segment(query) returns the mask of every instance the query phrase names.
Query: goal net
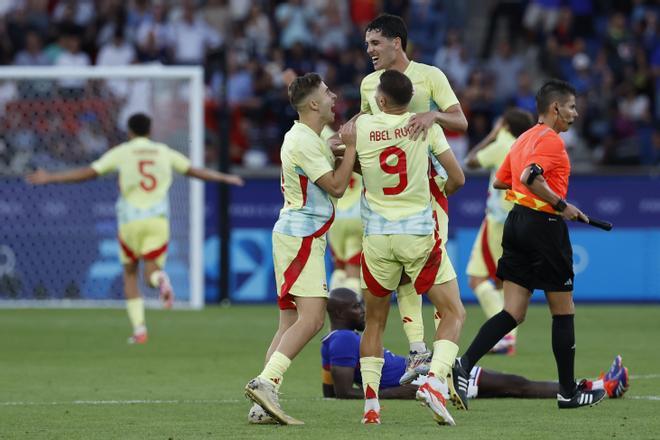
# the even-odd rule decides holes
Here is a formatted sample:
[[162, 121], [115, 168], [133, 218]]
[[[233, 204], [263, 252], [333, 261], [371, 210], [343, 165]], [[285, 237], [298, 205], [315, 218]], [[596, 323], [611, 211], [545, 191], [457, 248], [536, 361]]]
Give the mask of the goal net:
[[[127, 119], [135, 112], [144, 112], [152, 117], [152, 138], [184, 153], [196, 167], [203, 163], [203, 79], [201, 67], [132, 66], [109, 68], [22, 68], [14, 67], [0, 68], [0, 235], [0, 307], [34, 306], [70, 307], [83, 306], [117, 306], [123, 304], [122, 268], [118, 259], [117, 225], [114, 206], [118, 196], [117, 174], [78, 184], [32, 186], [24, 182], [24, 175], [37, 168], [55, 171], [88, 165], [113, 146], [126, 140]], [[203, 307], [203, 184], [176, 175], [170, 193], [171, 236], [166, 267], [176, 293], [177, 306], [199, 308]], [[154, 303], [158, 294], [141, 280], [140, 288], [148, 303]]]

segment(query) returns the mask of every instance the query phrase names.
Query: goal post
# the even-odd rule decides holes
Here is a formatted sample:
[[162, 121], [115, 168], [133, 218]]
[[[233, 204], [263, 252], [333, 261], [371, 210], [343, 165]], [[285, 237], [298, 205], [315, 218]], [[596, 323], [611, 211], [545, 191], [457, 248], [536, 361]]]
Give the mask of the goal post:
[[[204, 94], [203, 71], [200, 66], [140, 66], [119, 67], [0, 67], [0, 184], [0, 307], [123, 307], [122, 269], [117, 257], [118, 249], [114, 205], [118, 195], [117, 174], [91, 182], [33, 187], [23, 181], [24, 174], [36, 168], [59, 170], [88, 165], [111, 147], [126, 140], [126, 121], [133, 112], [144, 112], [152, 117], [152, 139], [166, 144], [189, 157], [193, 166], [204, 166]], [[204, 306], [203, 250], [204, 246], [204, 182], [174, 175], [170, 194], [171, 238], [166, 266], [177, 295], [176, 307], [200, 309]], [[140, 287], [149, 305], [155, 303], [158, 294], [141, 283]]]

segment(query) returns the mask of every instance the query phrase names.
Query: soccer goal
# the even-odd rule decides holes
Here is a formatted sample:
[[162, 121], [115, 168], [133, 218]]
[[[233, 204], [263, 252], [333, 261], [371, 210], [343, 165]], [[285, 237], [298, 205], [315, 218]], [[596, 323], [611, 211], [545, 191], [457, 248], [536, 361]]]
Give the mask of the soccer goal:
[[[35, 169], [61, 170], [88, 164], [113, 146], [126, 140], [127, 119], [135, 112], [144, 112], [152, 117], [152, 138], [178, 150], [190, 158], [194, 166], [203, 166], [203, 71], [198, 67], [131, 66], [127, 67], [58, 67], [0, 68], [0, 220], [0, 307], [109, 307], [123, 305], [122, 268], [118, 260], [117, 226], [114, 207], [118, 194], [117, 175], [79, 184], [32, 186], [24, 182], [23, 175]], [[204, 301], [203, 265], [202, 260], [204, 228], [203, 217], [203, 183], [176, 176], [170, 192], [171, 235], [166, 266], [177, 296], [176, 307], [202, 308]], [[141, 290], [148, 303], [154, 303], [158, 294], [141, 283]]]

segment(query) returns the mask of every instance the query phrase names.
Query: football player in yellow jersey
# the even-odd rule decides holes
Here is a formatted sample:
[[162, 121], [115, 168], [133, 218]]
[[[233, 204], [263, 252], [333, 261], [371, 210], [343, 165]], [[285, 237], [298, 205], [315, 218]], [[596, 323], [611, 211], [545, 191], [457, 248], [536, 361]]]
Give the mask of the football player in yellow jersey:
[[381, 111], [377, 114], [362, 114], [355, 122], [357, 152], [364, 185], [361, 206], [364, 229], [363, 252], [361, 261], [363, 294], [366, 306], [366, 326], [360, 349], [360, 361], [365, 400], [363, 424], [380, 423], [380, 409], [378, 395], [383, 359], [382, 336], [387, 318], [390, 294], [399, 285], [403, 272], [409, 276], [417, 296], [426, 293], [443, 318], [436, 332], [433, 357], [428, 380], [418, 389], [417, 398], [430, 408], [436, 421], [441, 424], [455, 424], [445, 405], [445, 401], [439, 390], [443, 383], [448, 384], [454, 401], [459, 406], [466, 407], [467, 395], [458, 396], [450, 378], [458, 348], [458, 342], [465, 315], [465, 311], [461, 302], [455, 273], [450, 265], [443, 265], [444, 255], [434, 219], [428, 178], [430, 165], [428, 155], [432, 154], [445, 168], [448, 176], [445, 186], [447, 193], [453, 193], [464, 184], [464, 175], [438, 125], [431, 125], [426, 139], [409, 137], [408, 121], [412, 115], [407, 109], [413, 94], [413, 82], [404, 74], [391, 68], [381, 74], [376, 92], [376, 101]]
[[120, 246], [120, 260], [124, 269], [124, 293], [126, 298], [127, 310], [133, 329], [129, 343], [147, 343], [147, 329], [144, 314], [144, 303], [138, 287], [138, 262], [143, 259], [145, 280], [154, 288], [159, 288], [161, 298], [167, 308], [171, 307], [174, 295], [169, 279], [164, 269], [169, 238], [169, 206], [168, 191], [172, 183], [172, 169], [181, 174], [199, 179], [242, 186], [244, 181], [238, 176], [221, 173], [210, 169], [193, 167], [185, 156], [163, 144], [150, 140], [151, 119], [147, 115], [139, 113], [131, 116], [128, 121], [128, 141], [111, 149], [89, 166], [61, 172], [53, 173], [40, 169], [26, 177], [31, 184], [69, 183], [86, 181], [111, 172], [118, 171], [120, 196], [116, 205], [118, 221], [118, 238]]
[[[460, 105], [444, 73], [436, 67], [409, 60], [405, 52], [407, 44], [407, 29], [402, 19], [396, 15], [383, 14], [367, 25], [365, 37], [367, 53], [372, 60], [375, 71], [363, 79], [360, 89], [362, 113], [380, 113], [375, 101], [375, 93], [381, 74], [387, 69], [394, 69], [407, 75], [413, 83], [414, 93], [407, 110], [415, 114], [410, 119], [408, 126], [411, 138], [415, 139], [419, 136], [426, 137], [429, 129], [436, 125], [455, 131], [464, 132], [467, 128], [467, 122]], [[431, 355], [425, 344], [421, 297], [415, 294], [415, 289], [405, 277], [397, 291], [397, 300], [404, 329], [410, 345], [407, 370], [402, 379], [402, 383], [407, 383], [413, 380], [415, 376], [414, 369], [422, 363], [428, 363]], [[448, 237], [448, 204], [444, 188], [446, 173], [431, 154], [430, 159], [433, 164], [429, 181], [434, 201], [434, 210], [443, 250]], [[437, 311], [434, 316], [436, 328], [440, 323]], [[451, 265], [449, 259], [445, 258], [445, 264]]]
[[337, 96], [328, 89], [318, 74], [309, 73], [292, 81], [288, 89], [289, 99], [300, 118], [286, 134], [281, 149], [282, 168], [281, 187], [284, 198], [284, 205], [273, 228], [273, 258], [277, 287], [279, 312], [279, 326], [266, 353], [266, 363], [261, 373], [247, 383], [245, 390], [246, 396], [254, 402], [249, 418], [257, 411], [265, 411], [279, 423], [287, 425], [303, 423], [284, 413], [279, 403], [278, 392], [284, 376], [292, 361], [323, 326], [328, 293], [324, 261], [326, 246], [326, 233], [334, 220], [336, 199], [343, 195], [350, 181], [356, 156], [355, 145], [347, 144], [342, 161], [338, 165], [327, 143], [320, 135], [324, 126], [334, 120], [333, 107]]
[[[467, 167], [475, 169], [480, 168], [491, 170], [485, 218], [482, 223], [472, 249], [466, 272], [469, 278], [469, 284], [487, 317], [490, 318], [501, 311], [503, 307], [503, 293], [501, 289], [501, 282], [496, 276], [497, 262], [502, 255], [502, 237], [505, 219], [514, 204], [505, 200], [505, 191], [492, 189], [495, 175], [517, 137], [535, 124], [532, 114], [522, 109], [513, 108], [506, 111], [486, 137], [470, 151], [465, 162]], [[517, 327], [494, 346], [490, 352], [513, 355], [515, 351]]]

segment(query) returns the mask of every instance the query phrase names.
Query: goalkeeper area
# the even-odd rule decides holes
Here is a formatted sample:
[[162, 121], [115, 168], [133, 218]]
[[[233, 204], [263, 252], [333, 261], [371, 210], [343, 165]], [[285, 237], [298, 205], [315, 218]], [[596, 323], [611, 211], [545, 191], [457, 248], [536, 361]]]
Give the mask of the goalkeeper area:
[[[263, 356], [277, 324], [277, 308], [270, 306], [236, 306], [174, 313], [154, 310], [150, 315], [150, 330], [154, 340], [145, 345], [127, 346], [123, 337], [127, 318], [122, 311], [110, 309], [0, 310], [0, 391], [0, 438], [61, 439], [118, 438], [129, 439], [270, 438], [356, 438], [362, 413], [363, 400], [344, 401], [322, 398], [320, 340], [329, 331], [327, 326], [296, 359], [288, 373], [282, 401], [289, 413], [306, 421], [305, 427], [250, 426], [246, 419], [251, 404], [243, 397], [243, 387], [251, 372], [263, 365]], [[375, 428], [380, 439], [412, 437], [466, 439], [558, 438], [554, 427], [560, 427], [570, 439], [613, 438], [657, 439], [660, 426], [660, 353], [648, 337], [658, 333], [657, 308], [638, 306], [579, 306], [576, 317], [577, 348], [576, 357], [577, 377], [593, 377], [608, 367], [613, 357], [620, 353], [630, 370], [631, 386], [623, 399], [607, 399], [594, 409], [559, 411], [555, 400], [481, 399], [473, 400], [467, 413], [449, 408], [458, 426], [441, 430], [415, 401], [382, 401], [382, 426]], [[544, 305], [532, 306], [521, 329], [516, 357], [485, 356], [481, 366], [541, 380], [554, 380], [556, 374], [548, 329], [552, 322]], [[399, 355], [407, 353], [407, 342], [399, 327], [397, 311], [392, 309], [384, 341], [386, 347]], [[468, 319], [463, 335], [474, 335], [482, 320]], [[616, 323], [617, 331], [602, 333], [606, 323]], [[476, 306], [468, 306], [468, 317], [482, 314]], [[431, 310], [426, 308], [424, 317], [431, 320]], [[247, 322], [251, 331], [242, 331]]]
[[[119, 194], [116, 173], [89, 183], [32, 187], [24, 182], [24, 174], [39, 168], [54, 171], [87, 166], [112, 147], [127, 140], [127, 120], [133, 114], [141, 112], [151, 116], [152, 122], [150, 138], [168, 145], [189, 158], [194, 166], [202, 165], [203, 158], [203, 70], [199, 67], [132, 66], [75, 68], [7, 67], [0, 69], [0, 124], [5, 128], [0, 139], [0, 307], [38, 306], [42, 307], [123, 306], [122, 268], [118, 260], [117, 223], [115, 204]], [[169, 257], [166, 267], [177, 295], [177, 307], [203, 307], [202, 245], [203, 241], [203, 184], [176, 177], [169, 193], [171, 234], [168, 246]], [[146, 297], [156, 299], [156, 292], [145, 289]]]

